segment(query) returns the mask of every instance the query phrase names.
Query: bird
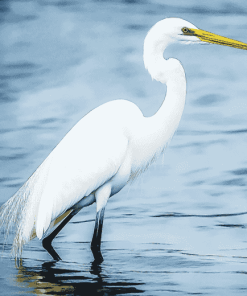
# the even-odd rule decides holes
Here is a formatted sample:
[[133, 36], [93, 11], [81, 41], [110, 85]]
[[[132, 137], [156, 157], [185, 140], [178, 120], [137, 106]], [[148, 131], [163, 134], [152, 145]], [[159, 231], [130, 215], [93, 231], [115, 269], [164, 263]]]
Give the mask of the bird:
[[0, 209], [0, 217], [1, 225], [7, 239], [10, 230], [14, 230], [14, 237], [12, 247], [12, 253], [17, 258], [21, 257], [23, 246], [36, 237], [42, 241], [42, 245], [55, 261], [62, 260], [52, 245], [52, 241], [68, 222], [83, 208], [96, 202], [96, 214], [94, 230], [91, 243], [91, 250], [96, 263], [104, 262], [101, 250], [101, 241], [105, 208], [109, 199], [148, 168], [162, 153], [173, 136], [179, 124], [184, 109], [186, 94], [186, 81], [185, 72], [181, 63], [175, 58], [164, 59], [163, 55], [166, 48], [172, 43], [199, 44], [211, 43], [247, 50], [247, 44], [199, 29], [191, 23], [179, 18], [165, 18], [154, 25], [148, 32], [144, 41], [143, 59], [145, 67], [153, 79], [166, 85], [167, 89], [165, 98], [161, 106], [155, 114], [149, 117], [145, 117], [139, 108], [132, 101], [118, 99], [106, 103], [93, 110], [83, 117], [66, 135], [25, 183]]

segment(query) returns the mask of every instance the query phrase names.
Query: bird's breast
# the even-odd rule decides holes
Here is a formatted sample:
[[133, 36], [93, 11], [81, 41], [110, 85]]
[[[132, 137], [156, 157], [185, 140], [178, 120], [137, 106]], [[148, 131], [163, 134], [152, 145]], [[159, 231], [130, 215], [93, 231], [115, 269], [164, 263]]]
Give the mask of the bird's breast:
[[131, 154], [129, 150], [127, 150], [126, 155], [120, 167], [114, 177], [109, 181], [111, 184], [111, 196], [119, 192], [127, 183], [130, 177], [131, 173]]

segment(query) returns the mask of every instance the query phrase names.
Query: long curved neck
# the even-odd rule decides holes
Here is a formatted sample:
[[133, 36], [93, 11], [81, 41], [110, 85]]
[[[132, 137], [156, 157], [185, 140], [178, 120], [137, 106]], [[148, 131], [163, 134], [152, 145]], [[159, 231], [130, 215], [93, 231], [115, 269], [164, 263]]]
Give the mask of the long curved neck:
[[171, 138], [176, 130], [180, 121], [184, 108], [186, 93], [186, 81], [184, 69], [179, 61], [175, 59], [171, 59], [165, 60], [163, 57], [163, 53], [167, 44], [162, 43], [158, 46], [154, 43], [145, 41], [144, 46], [144, 61], [145, 65], [153, 79], [167, 85], [167, 93], [165, 99], [156, 114], [146, 119], [148, 132], [149, 141], [152, 141], [153, 154], [163, 150], [167, 143]]

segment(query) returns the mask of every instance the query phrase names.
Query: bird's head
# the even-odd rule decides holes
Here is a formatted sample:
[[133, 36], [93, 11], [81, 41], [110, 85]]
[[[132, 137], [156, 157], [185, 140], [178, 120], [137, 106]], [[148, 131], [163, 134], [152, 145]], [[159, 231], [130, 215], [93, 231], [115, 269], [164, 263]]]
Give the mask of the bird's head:
[[157, 80], [162, 81], [159, 77], [163, 76], [164, 77], [163, 81], [166, 81], [167, 79], [161, 71], [162, 62], [163, 58], [163, 53], [166, 47], [171, 44], [178, 43], [192, 44], [195, 43], [210, 43], [233, 47], [247, 50], [247, 44], [228, 38], [199, 29], [195, 26], [189, 22], [179, 18], [168, 18], [162, 20], [158, 22], [151, 28], [146, 37], [144, 43], [144, 62], [145, 66], [148, 70], [153, 78]]
[[243, 49], [247, 50], [247, 44], [206, 31], [199, 29], [191, 23], [182, 19], [178, 18], [168, 18], [160, 21], [155, 24], [151, 29], [147, 35], [146, 39], [151, 39], [156, 45], [162, 45], [164, 48], [170, 44], [180, 42], [189, 44], [192, 43], [211, 43]]

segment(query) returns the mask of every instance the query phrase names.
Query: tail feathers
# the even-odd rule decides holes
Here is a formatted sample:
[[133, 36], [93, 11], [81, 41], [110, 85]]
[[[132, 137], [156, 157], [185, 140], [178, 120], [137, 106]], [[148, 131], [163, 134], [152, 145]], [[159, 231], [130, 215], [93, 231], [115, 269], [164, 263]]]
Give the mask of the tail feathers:
[[17, 192], [0, 208], [0, 226], [3, 230], [5, 234], [5, 244], [11, 230], [15, 235], [12, 247], [12, 253], [16, 258], [21, 257], [22, 249], [24, 244], [28, 243], [31, 239], [35, 237], [35, 222], [36, 218], [37, 210], [40, 200], [42, 193], [42, 186], [44, 182], [46, 174], [42, 174], [45, 168], [44, 162], [35, 172]]
[[22, 221], [24, 220], [26, 211], [26, 205], [28, 197], [27, 184], [24, 184], [22, 188], [4, 204], [2, 206], [0, 209], [0, 226], [4, 232], [4, 244], [6, 244], [9, 234], [13, 231], [15, 235], [12, 251], [17, 258], [21, 255], [23, 245], [26, 241], [23, 237], [21, 229]]
[[[36, 217], [35, 213], [37, 212], [36, 209], [39, 202], [38, 198], [34, 204], [35, 192], [30, 191], [30, 182], [33, 183], [31, 177], [19, 190], [16, 194], [9, 199], [0, 209], [0, 227], [4, 232], [4, 243], [5, 245], [9, 236], [10, 232], [14, 232], [15, 235], [12, 247], [12, 254], [17, 258], [21, 257], [23, 246], [25, 244], [37, 236], [35, 227]], [[51, 222], [48, 229], [46, 234], [53, 231], [67, 216], [71, 213], [72, 209], [69, 209]], [[29, 213], [31, 209], [32, 213]]]
[[[32, 202], [32, 198], [30, 198], [30, 193], [28, 189], [28, 180], [19, 191], [6, 202], [0, 209], [0, 226], [4, 231], [4, 243], [5, 245], [9, 236], [10, 232], [14, 232], [15, 235], [12, 247], [12, 254], [17, 258], [21, 257], [23, 246], [25, 244], [37, 236], [35, 226], [35, 214], [30, 215], [27, 210], [30, 210], [30, 199]], [[70, 214], [72, 210], [70, 209], [52, 221], [48, 228], [47, 233], [51, 232], [58, 225]], [[34, 208], [33, 204], [32, 206], [33, 210]]]
[[36, 236], [35, 223], [36, 225], [36, 218], [39, 205], [51, 161], [51, 153], [46, 159], [20, 189], [0, 208], [0, 226], [3, 230], [5, 234], [5, 244], [11, 230], [15, 235], [12, 247], [12, 254], [17, 258], [21, 256], [23, 245], [27, 243]]

